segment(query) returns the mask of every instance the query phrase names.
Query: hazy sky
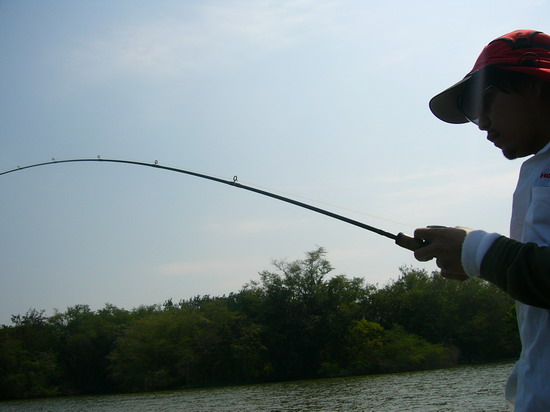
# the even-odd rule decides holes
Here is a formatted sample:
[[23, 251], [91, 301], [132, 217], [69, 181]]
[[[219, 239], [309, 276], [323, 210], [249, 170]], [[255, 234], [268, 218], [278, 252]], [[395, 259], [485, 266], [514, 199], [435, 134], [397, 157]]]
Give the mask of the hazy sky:
[[[239, 1], [231, 0], [176, 1], [152, 0], [0, 0], [0, 171], [41, 161], [99, 156], [160, 163], [239, 181], [309, 202], [394, 233], [432, 224], [461, 225], [507, 233], [512, 194], [520, 161], [508, 162], [474, 125], [449, 125], [437, 120], [428, 109], [429, 98], [466, 75], [485, 43], [503, 34], [522, 27], [548, 32], [549, 0], [508, 1], [320, 0]], [[337, 274], [364, 277], [367, 283], [383, 285], [398, 276], [401, 265], [436, 270], [435, 263], [417, 263], [409, 251], [395, 246], [391, 240], [350, 225], [275, 200], [202, 179], [140, 167], [99, 163], [78, 163], [29, 169], [0, 177], [0, 325], [31, 308], [62, 311], [74, 304], [88, 304], [96, 310], [108, 302], [125, 309], [206, 294], [217, 296], [237, 291], [264, 270], [273, 270], [272, 259], [301, 259], [307, 251], [323, 246]]]

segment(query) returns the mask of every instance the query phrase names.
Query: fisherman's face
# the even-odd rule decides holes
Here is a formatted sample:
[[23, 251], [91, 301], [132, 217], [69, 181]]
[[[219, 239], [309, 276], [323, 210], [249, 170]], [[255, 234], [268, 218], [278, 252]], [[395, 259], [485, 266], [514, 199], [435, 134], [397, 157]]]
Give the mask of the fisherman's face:
[[500, 149], [507, 159], [514, 159], [524, 157], [535, 153], [542, 149], [550, 139], [550, 134], [547, 110], [542, 102], [540, 88], [535, 85], [530, 85], [520, 92], [510, 91], [504, 91], [496, 87], [490, 87], [484, 91], [484, 101], [478, 122], [479, 129], [487, 132], [487, 139]]

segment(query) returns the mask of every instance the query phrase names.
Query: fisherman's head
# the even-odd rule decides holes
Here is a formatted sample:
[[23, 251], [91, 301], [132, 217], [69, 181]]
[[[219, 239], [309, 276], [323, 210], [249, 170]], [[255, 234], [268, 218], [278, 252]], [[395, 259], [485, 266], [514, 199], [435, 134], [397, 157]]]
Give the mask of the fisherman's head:
[[469, 73], [460, 81], [431, 99], [430, 110], [440, 119], [449, 123], [462, 123], [473, 122], [488, 133], [487, 138], [503, 151], [504, 155], [511, 159], [535, 153], [543, 147], [550, 139], [550, 36], [538, 31], [528, 30], [517, 30], [494, 40], [485, 47]]

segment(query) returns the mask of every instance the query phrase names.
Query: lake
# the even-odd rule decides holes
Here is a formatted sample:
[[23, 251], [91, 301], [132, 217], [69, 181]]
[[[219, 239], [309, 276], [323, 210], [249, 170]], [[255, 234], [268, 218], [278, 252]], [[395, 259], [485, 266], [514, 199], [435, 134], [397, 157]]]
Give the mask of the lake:
[[0, 411], [51, 412], [72, 412], [113, 411], [130, 412], [153, 411], [339, 411], [481, 411], [508, 411], [503, 397], [504, 383], [514, 364], [508, 362], [495, 364], [462, 367], [440, 370], [395, 374], [299, 381], [279, 383], [211, 388], [137, 394], [70, 397], [21, 401], [0, 402]]

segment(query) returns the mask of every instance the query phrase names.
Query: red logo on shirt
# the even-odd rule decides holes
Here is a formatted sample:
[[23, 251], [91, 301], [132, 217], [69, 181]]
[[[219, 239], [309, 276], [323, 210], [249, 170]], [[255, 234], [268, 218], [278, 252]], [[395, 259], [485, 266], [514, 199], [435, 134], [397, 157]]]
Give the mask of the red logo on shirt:
[[543, 178], [549, 179], [547, 178], [550, 178], [550, 173], [544, 172], [542, 172], [540, 176], [541, 180]]

